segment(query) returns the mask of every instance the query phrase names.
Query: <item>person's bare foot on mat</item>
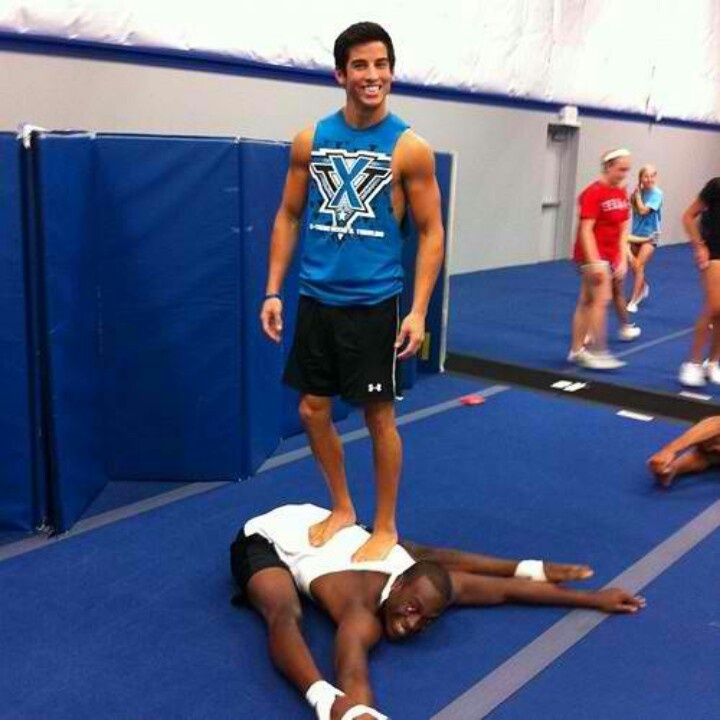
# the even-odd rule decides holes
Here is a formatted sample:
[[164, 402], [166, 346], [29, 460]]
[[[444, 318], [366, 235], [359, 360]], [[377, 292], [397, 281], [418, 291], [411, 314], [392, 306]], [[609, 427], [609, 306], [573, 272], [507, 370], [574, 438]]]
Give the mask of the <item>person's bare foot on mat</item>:
[[384, 560], [398, 542], [398, 536], [396, 532], [382, 531], [374, 530], [370, 537], [355, 553], [352, 558], [352, 562], [374, 562]]
[[560, 583], [590, 579], [594, 574], [594, 570], [590, 567], [586, 565], [566, 564], [547, 562], [543, 562], [544, 571], [548, 582], [555, 583]]
[[329, 516], [324, 520], [310, 527], [309, 532], [309, 542], [314, 547], [320, 547], [324, 545], [341, 530], [347, 527], [354, 525], [356, 521], [356, 515], [354, 510], [333, 510]]

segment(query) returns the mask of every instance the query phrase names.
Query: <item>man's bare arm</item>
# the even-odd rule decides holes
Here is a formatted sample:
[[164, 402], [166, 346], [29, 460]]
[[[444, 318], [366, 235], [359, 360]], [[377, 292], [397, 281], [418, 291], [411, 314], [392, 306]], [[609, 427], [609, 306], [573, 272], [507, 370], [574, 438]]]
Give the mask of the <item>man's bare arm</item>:
[[503, 577], [513, 577], [519, 561], [496, 557], [449, 548], [436, 548], [425, 546], [402, 539], [399, 544], [417, 561], [426, 560], [440, 564], [449, 571], [458, 571], [469, 573], [489, 575]]
[[403, 359], [414, 355], [421, 347], [425, 337], [425, 321], [431, 296], [441, 269], [444, 255], [444, 231], [442, 222], [441, 197], [435, 173], [435, 158], [432, 150], [427, 143], [412, 132], [407, 132], [402, 137], [398, 149], [404, 190], [408, 206], [418, 233], [418, 244], [413, 301], [410, 313], [403, 321], [398, 340], [399, 347], [407, 342], [398, 359]]
[[608, 612], [635, 612], [643, 607], [645, 603], [644, 599], [622, 590], [614, 588], [595, 591], [582, 591], [564, 588], [555, 584], [515, 578], [496, 578], [471, 574], [453, 572], [451, 576], [453, 587], [453, 604], [461, 606], [486, 606], [515, 603], [520, 604], [545, 605], [579, 608], [590, 608]]
[[[299, 133], [294, 140], [291, 150], [290, 163], [281, 202], [275, 218], [271, 240], [270, 255], [266, 291], [268, 295], [280, 294], [284, 280], [293, 257], [299, 233], [299, 226], [306, 202], [310, 160], [314, 131], [310, 128]], [[278, 298], [271, 298], [263, 304], [261, 319], [265, 333], [276, 342], [280, 341], [282, 330], [282, 304]]]
[[379, 618], [366, 608], [358, 607], [347, 610], [338, 625], [335, 642], [335, 657], [336, 679], [339, 687], [355, 704], [373, 705], [373, 694], [370, 683], [368, 658], [370, 650], [379, 642], [382, 636], [382, 626]]

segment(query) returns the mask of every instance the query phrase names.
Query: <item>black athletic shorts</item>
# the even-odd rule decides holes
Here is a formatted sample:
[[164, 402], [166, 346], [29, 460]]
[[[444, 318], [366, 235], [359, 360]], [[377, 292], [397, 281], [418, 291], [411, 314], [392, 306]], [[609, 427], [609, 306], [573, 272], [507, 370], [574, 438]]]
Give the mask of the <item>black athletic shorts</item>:
[[232, 599], [233, 605], [243, 605], [247, 603], [246, 588], [251, 578], [259, 571], [273, 567], [288, 569], [286, 564], [281, 560], [272, 544], [258, 533], [247, 537], [242, 528], [230, 548], [231, 572], [239, 587], [239, 591]]
[[300, 296], [294, 340], [284, 373], [284, 382], [302, 393], [328, 397], [339, 395], [346, 401], [352, 403], [364, 403], [375, 400], [395, 400], [399, 389], [399, 364], [396, 359], [395, 343], [399, 328], [399, 295], [375, 305], [329, 306], [307, 296]]

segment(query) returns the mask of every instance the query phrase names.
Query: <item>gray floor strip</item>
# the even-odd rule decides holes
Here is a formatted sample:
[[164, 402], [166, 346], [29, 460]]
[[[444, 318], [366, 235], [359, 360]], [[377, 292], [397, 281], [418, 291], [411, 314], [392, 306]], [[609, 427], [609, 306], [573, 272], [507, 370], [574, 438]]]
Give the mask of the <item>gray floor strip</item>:
[[[598, 612], [586, 610], [574, 610], [534, 640], [433, 717], [432, 720], [479, 720], [486, 717], [495, 709], [523, 687], [610, 616]], [[641, 590], [691, 550], [720, 526], [720, 500], [716, 502], [611, 581], [607, 587], [622, 587], [634, 593]]]
[[635, 344], [627, 350], [615, 353], [616, 357], [623, 358], [651, 348], [669, 341], [683, 337], [692, 333], [694, 329], [694, 326], [684, 329], [653, 340], [638, 344]]
[[[56, 543], [181, 500], [208, 492], [233, 483], [229, 481], [195, 483], [79, 521], [70, 531], [62, 535], [49, 538], [43, 535], [37, 535], [26, 539], [0, 546], [0, 562], [36, 550], [49, 547]], [[399, 427], [461, 406], [460, 397], [399, 416], [396, 421]], [[308, 445], [269, 459], [257, 472], [265, 472], [310, 456], [311, 451]], [[367, 430], [363, 428], [340, 435], [344, 445], [369, 436]], [[497, 385], [477, 392], [485, 397], [490, 397], [509, 389], [507, 386]]]

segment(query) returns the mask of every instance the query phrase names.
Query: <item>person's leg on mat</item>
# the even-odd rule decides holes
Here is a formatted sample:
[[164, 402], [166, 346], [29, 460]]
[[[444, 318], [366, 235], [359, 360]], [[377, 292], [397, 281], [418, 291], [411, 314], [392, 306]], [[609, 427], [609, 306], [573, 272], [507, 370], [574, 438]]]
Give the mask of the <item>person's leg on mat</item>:
[[247, 601], [264, 619], [267, 626], [269, 650], [272, 661], [277, 668], [303, 695], [313, 683], [323, 678], [308, 648], [302, 633], [302, 609], [299, 595], [290, 572], [284, 568], [271, 567], [257, 572], [249, 581], [246, 589]]
[[646, 242], [632, 244], [632, 249], [635, 261], [631, 264], [634, 274], [634, 284], [629, 305], [635, 309], [644, 297], [646, 286], [646, 269], [651, 259], [655, 252], [655, 246], [653, 242]]
[[332, 398], [304, 394], [301, 398], [299, 411], [315, 459], [326, 481], [332, 501], [332, 510], [328, 518], [310, 529], [310, 541], [312, 545], [318, 546], [322, 545], [341, 529], [355, 523], [356, 519], [355, 509], [347, 485], [343, 446], [332, 420]]

